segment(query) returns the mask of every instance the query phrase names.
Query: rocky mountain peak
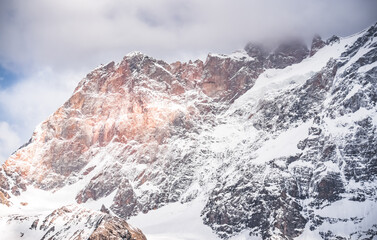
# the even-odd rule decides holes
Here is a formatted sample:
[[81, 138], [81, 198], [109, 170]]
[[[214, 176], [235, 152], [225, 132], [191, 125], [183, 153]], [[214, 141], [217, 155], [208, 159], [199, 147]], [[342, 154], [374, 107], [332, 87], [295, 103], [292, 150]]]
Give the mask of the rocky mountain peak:
[[268, 54], [268, 51], [266, 47], [261, 44], [253, 43], [251, 42], [247, 44], [244, 49], [248, 54], [251, 57], [259, 59], [266, 59]]
[[334, 35], [333, 36], [326, 40], [326, 44], [328, 45], [332, 45], [336, 43], [339, 43], [340, 42], [340, 38], [338, 36]]
[[273, 68], [277, 68], [281, 69], [296, 63], [300, 62], [309, 55], [309, 51], [306, 45], [302, 40], [298, 39], [292, 39], [284, 41], [275, 47], [271, 50], [267, 47], [262, 44], [258, 44], [250, 43], [245, 46], [245, 50], [250, 56], [255, 58], [263, 68], [268, 69]]
[[267, 59], [268, 62], [267, 65], [268, 68], [284, 68], [293, 64], [301, 62], [301, 61], [309, 55], [309, 51], [306, 45], [302, 40], [298, 39], [295, 39], [284, 42], [277, 47], [274, 51]]
[[319, 49], [323, 48], [326, 44], [318, 34], [317, 34], [313, 37], [310, 51], [310, 54], [308, 55], [312, 56], [317, 52], [318, 52]]

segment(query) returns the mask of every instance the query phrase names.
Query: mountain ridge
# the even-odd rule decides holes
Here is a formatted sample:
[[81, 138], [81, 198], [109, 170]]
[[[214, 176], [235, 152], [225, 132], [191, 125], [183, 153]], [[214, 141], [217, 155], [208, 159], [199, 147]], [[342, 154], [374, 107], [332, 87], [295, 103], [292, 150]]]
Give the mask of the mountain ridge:
[[[264, 239], [290, 239], [309, 235], [316, 239], [330, 239], [335, 237], [374, 236], [377, 226], [368, 222], [375, 212], [361, 217], [357, 215], [343, 218], [329, 217], [322, 210], [337, 204], [364, 203], [375, 205], [376, 152], [372, 151], [376, 139], [373, 134], [376, 128], [376, 25], [360, 33], [348, 38], [333, 38], [325, 42], [315, 36], [310, 50], [299, 43], [284, 44], [271, 53], [267, 53], [259, 46], [248, 44], [244, 50], [228, 55], [210, 54], [205, 62], [200, 61], [168, 64], [137, 52], [126, 55], [120, 63], [111, 62], [92, 71], [81, 81], [68, 101], [36, 129], [30, 142], [7, 160], [0, 172], [0, 184], [1, 202], [11, 206], [13, 199], [21, 198], [32, 187], [56, 194], [69, 190], [69, 203], [85, 206], [95, 205], [98, 212], [102, 206], [111, 213], [126, 219], [141, 213], [147, 213], [176, 202], [189, 203], [203, 195], [206, 199], [201, 215], [205, 224], [209, 226], [222, 238], [234, 237], [243, 230]], [[351, 232], [335, 230], [343, 223], [354, 225], [367, 230]], [[360, 180], [365, 186], [356, 186]]]

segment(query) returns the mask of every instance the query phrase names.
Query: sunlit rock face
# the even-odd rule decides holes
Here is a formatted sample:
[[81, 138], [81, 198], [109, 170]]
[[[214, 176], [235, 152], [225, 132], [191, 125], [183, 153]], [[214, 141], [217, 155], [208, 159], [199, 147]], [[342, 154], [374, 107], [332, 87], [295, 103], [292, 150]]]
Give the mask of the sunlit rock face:
[[[315, 36], [310, 50], [298, 40], [286, 42], [270, 51], [258, 44], [248, 44], [244, 50], [227, 55], [210, 53], [205, 61], [167, 63], [136, 52], [129, 54], [119, 63], [111, 62], [92, 71], [79, 84], [70, 99], [36, 129], [30, 141], [12, 155], [0, 171], [0, 202], [9, 206], [32, 187], [52, 192], [74, 185], [71, 201], [81, 205], [99, 203], [102, 211], [124, 218], [148, 212], [174, 202], [186, 203], [200, 197], [206, 199], [201, 214], [204, 223], [210, 227], [222, 238], [231, 238], [244, 231], [263, 239], [339, 239], [343, 238], [360, 239], [376, 236], [377, 226], [373, 221], [377, 216], [376, 187], [377, 166], [376, 137], [377, 114], [376, 27], [372, 27], [358, 34], [347, 38], [333, 37], [326, 42]], [[121, 220], [112, 219], [93, 239], [99, 238], [111, 229], [122, 225]], [[339, 213], [344, 205], [355, 209], [363, 207], [369, 210]]]

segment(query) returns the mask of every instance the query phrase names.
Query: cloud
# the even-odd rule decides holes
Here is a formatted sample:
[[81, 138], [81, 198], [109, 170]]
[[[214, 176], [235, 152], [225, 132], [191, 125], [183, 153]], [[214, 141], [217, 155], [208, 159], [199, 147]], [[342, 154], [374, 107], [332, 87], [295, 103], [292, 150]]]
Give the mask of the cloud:
[[25, 1], [15, 0], [6, 2], [2, 8], [0, 46], [1, 60], [24, 65], [52, 65], [55, 69], [68, 68], [75, 69], [81, 66], [93, 66], [103, 62], [119, 59], [127, 53], [134, 50], [140, 50], [153, 56], [171, 61], [184, 55], [193, 55], [211, 51], [228, 52], [243, 46], [247, 41], [270, 37], [279, 37], [286, 34], [300, 34], [306, 37], [317, 32], [327, 37], [332, 34], [347, 35], [359, 30], [376, 21], [376, 2], [371, 0], [359, 1], [341, 0], [327, 1], [321, 0], [311, 1], [289, 0], [285, 1], [273, 0], [260, 1], [250, 0], [241, 0], [229, 1], [223, 0], [193, 1], [173, 0], [133, 0], [129, 1], [115, 0], [111, 1], [105, 0], [92, 1], [86, 0], [76, 1], [72, 0], [60, 1], [36, 0]]
[[19, 146], [20, 148], [21, 142], [19, 137], [17, 134], [11, 127], [7, 122], [0, 122], [0, 163], [2, 163], [8, 158], [11, 153], [15, 151]]
[[37, 124], [36, 119], [41, 121], [53, 112], [60, 105], [66, 101], [73, 91], [74, 87], [81, 77], [72, 73], [65, 73], [57, 74], [50, 69], [44, 69], [43, 71], [39, 71], [34, 75], [20, 81], [18, 83], [7, 89], [0, 91], [0, 105], [3, 111], [7, 116], [8, 119], [15, 120], [24, 125], [28, 124], [32, 124], [35, 126]]

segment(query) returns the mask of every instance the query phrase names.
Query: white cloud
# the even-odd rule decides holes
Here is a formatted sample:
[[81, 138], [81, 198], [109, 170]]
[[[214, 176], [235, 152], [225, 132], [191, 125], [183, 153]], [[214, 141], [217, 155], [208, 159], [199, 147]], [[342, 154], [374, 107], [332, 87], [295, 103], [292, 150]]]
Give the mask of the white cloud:
[[2, 164], [10, 155], [13, 152], [20, 147], [21, 143], [19, 136], [17, 134], [11, 127], [7, 122], [0, 122], [0, 164]]
[[82, 67], [92, 67], [100, 63], [118, 59], [133, 50], [139, 50], [155, 57], [171, 61], [182, 56], [216, 52], [228, 52], [242, 47], [247, 41], [270, 37], [280, 37], [290, 33], [310, 37], [316, 32], [326, 36], [333, 34], [348, 35], [376, 21], [375, 7], [377, 7], [376, 1], [337, 0], [331, 1], [318, 0], [312, 1], [290, 0], [285, 1], [275, 0], [258, 1], [254, 0], [209, 0], [205, 1], [199, 0], [186, 1], [180, 0], [114, 0], [80, 1], [70, 0], [60, 1], [38, 0], [12, 0], [2, 4], [0, 27], [0, 60], [25, 65], [50, 66], [56, 69], [76, 69]]
[[5, 112], [8, 116], [8, 118], [17, 119], [24, 124], [29, 123], [36, 125], [35, 119], [39, 119], [41, 121], [53, 112], [59, 106], [66, 101], [73, 91], [81, 76], [71, 73], [57, 74], [53, 71], [49, 69], [44, 69], [27, 78], [23, 79], [16, 84], [12, 85], [12, 87], [5, 90], [0, 91], [0, 104]]

